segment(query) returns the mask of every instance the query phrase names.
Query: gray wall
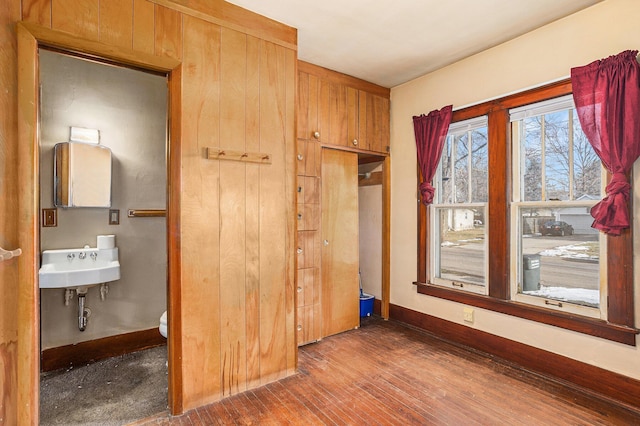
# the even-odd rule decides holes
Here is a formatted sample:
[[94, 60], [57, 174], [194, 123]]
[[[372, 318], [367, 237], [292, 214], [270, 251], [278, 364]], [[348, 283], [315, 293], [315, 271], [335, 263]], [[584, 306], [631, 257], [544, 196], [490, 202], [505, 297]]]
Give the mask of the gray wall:
[[85, 302], [91, 311], [87, 329], [81, 333], [77, 327], [77, 298], [68, 306], [64, 306], [64, 289], [41, 289], [41, 344], [44, 349], [140, 330], [157, 327], [160, 315], [166, 310], [166, 218], [127, 218], [127, 209], [166, 208], [166, 155], [167, 93], [166, 78], [138, 71], [99, 64], [40, 50], [40, 79], [42, 87], [40, 139], [40, 208], [53, 208], [53, 145], [69, 139], [69, 126], [100, 129], [101, 144], [111, 149], [113, 161], [112, 194], [112, 209], [120, 209], [120, 225], [108, 225], [108, 209], [94, 208], [57, 208], [58, 227], [41, 228], [41, 249], [78, 248], [85, 245], [96, 246], [96, 234], [115, 234], [121, 266], [121, 279], [110, 283], [106, 301], [100, 301], [99, 286], [90, 288]]

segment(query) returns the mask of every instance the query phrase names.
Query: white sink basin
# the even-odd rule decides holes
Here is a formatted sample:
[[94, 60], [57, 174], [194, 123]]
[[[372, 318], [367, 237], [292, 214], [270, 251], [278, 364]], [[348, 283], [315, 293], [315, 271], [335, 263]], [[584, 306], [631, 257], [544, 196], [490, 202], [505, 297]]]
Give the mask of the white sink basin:
[[85, 247], [86, 248], [74, 249], [46, 250], [42, 252], [42, 261], [39, 273], [39, 288], [63, 288], [74, 289], [90, 287], [95, 285], [120, 279], [120, 266], [118, 258], [118, 248], [102, 249]]

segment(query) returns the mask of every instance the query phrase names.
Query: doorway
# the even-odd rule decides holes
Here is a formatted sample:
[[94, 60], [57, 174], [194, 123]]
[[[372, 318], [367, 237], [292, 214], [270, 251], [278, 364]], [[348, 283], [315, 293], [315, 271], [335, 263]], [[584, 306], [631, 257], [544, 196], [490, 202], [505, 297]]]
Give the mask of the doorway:
[[[65, 264], [99, 264], [111, 251], [106, 246], [115, 246], [119, 263], [119, 279], [85, 287], [40, 288], [41, 397], [41, 422], [54, 422], [56, 416], [68, 415], [73, 419], [105, 412], [98, 407], [115, 407], [122, 419], [130, 406], [123, 399], [128, 386], [148, 396], [146, 404], [129, 413], [131, 421], [138, 414], [150, 415], [165, 410], [167, 405], [165, 361], [160, 361], [161, 353], [152, 359], [158, 363], [157, 367], [144, 369], [150, 361], [141, 359], [140, 363], [120, 361], [118, 369], [107, 370], [107, 358], [118, 357], [151, 347], [164, 346], [166, 359], [166, 341], [158, 332], [159, 319], [166, 310], [167, 256], [165, 215], [154, 217], [128, 217], [128, 209], [146, 209], [164, 213], [166, 209], [167, 82], [166, 75], [109, 65], [41, 48], [39, 52], [40, 91], [39, 150], [40, 216], [53, 215], [55, 220], [40, 221], [40, 251], [90, 248]], [[89, 362], [97, 362], [91, 369], [104, 365], [102, 373], [107, 384], [89, 392], [91, 374], [85, 374], [76, 387], [72, 377]], [[104, 168], [111, 171], [104, 176], [96, 171], [105, 151], [111, 155]], [[103, 187], [106, 196], [100, 205], [93, 198]], [[136, 375], [141, 376], [147, 374], [160, 376], [155, 380], [150, 377], [127, 380]], [[103, 243], [111, 234], [115, 240], [111, 245]], [[101, 152], [101, 158], [89, 158], [95, 152]], [[63, 410], [51, 410], [51, 406], [67, 407]], [[143, 391], [143, 386], [154, 386], [153, 390]], [[117, 385], [119, 392], [108, 392]], [[69, 396], [74, 403], [64, 402]], [[86, 186], [87, 194], [80, 193]]]
[[169, 117], [167, 169], [168, 182], [166, 226], [167, 234], [167, 291], [169, 326], [168, 352], [169, 376], [169, 405], [172, 413], [181, 413], [181, 378], [179, 361], [181, 352], [180, 319], [180, 305], [171, 301], [179, 300], [180, 280], [179, 210], [180, 166], [180, 147], [177, 136], [179, 128], [180, 104], [180, 63], [176, 60], [144, 54], [137, 54], [133, 57], [125, 51], [120, 51], [98, 43], [72, 38], [68, 34], [41, 28], [32, 28], [24, 24], [18, 24], [18, 55], [19, 73], [18, 90], [20, 94], [18, 101], [19, 118], [18, 122], [19, 140], [18, 147], [19, 169], [16, 181], [20, 184], [19, 211], [20, 240], [24, 253], [19, 263], [19, 285], [22, 290], [19, 295], [18, 368], [22, 378], [18, 385], [18, 406], [24, 407], [23, 420], [27, 423], [38, 423], [39, 389], [40, 296], [38, 274], [40, 251], [39, 221], [40, 213], [38, 197], [40, 193], [39, 173], [38, 116], [39, 95], [38, 86], [38, 49], [42, 47], [56, 49], [107, 63], [167, 74], [168, 79], [169, 95], [169, 109], [174, 115]]

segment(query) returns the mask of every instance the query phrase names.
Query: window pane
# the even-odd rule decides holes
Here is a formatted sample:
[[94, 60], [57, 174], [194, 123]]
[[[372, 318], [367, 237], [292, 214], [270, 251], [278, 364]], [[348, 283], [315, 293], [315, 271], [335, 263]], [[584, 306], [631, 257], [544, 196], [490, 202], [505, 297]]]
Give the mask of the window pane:
[[454, 169], [455, 183], [455, 198], [454, 202], [464, 203], [465, 202], [469, 202], [469, 173], [468, 162], [469, 162], [468, 135], [466, 132], [455, 137], [454, 147], [455, 151], [455, 165]]
[[576, 113], [573, 114], [574, 152], [574, 199], [578, 200], [593, 199], [601, 199], [601, 162], [582, 130]]
[[519, 211], [522, 227], [519, 237], [522, 257], [518, 293], [598, 308], [600, 300], [600, 267], [599, 260], [600, 248], [599, 233], [590, 226], [593, 220], [589, 213], [589, 206], [558, 208], [537, 206], [539, 207], [521, 207]]
[[435, 226], [438, 231], [439, 239], [435, 248], [436, 262], [435, 276], [444, 279], [481, 285], [485, 286], [485, 250], [484, 207], [476, 207], [472, 208], [435, 208]]
[[472, 202], [488, 202], [488, 158], [487, 135], [487, 128], [485, 127], [471, 131], [472, 143], [472, 169], [471, 173], [472, 183]]
[[568, 111], [555, 112], [557, 113], [547, 114], [538, 118], [544, 128], [545, 166], [546, 200], [570, 200], [569, 186], [570, 188], [569, 177], [571, 162], [570, 154], [571, 150], [571, 140], [569, 135], [568, 116]]
[[524, 120], [523, 133], [523, 149], [521, 150], [523, 158], [523, 180], [522, 184], [523, 192], [523, 201], [542, 201], [542, 143], [539, 118], [535, 119], [528, 119]]
[[453, 181], [451, 177], [452, 154], [453, 138], [449, 136], [446, 139], [441, 158], [439, 172], [439, 181], [437, 185], [440, 189], [439, 194], [437, 194], [437, 198], [440, 203], [453, 203], [452, 190]]
[[520, 163], [521, 201], [548, 201], [593, 200], [601, 199], [601, 163], [582, 130], [574, 109], [567, 109], [560, 111], [522, 119], [515, 128], [521, 129], [521, 134], [515, 139], [520, 141]]

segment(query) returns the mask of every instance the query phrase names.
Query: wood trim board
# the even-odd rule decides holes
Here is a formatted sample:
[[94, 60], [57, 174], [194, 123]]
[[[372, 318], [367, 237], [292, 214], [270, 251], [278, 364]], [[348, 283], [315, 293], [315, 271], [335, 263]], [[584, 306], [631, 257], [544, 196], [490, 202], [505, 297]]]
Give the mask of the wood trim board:
[[549, 378], [594, 394], [635, 411], [640, 411], [640, 381], [611, 371], [508, 339], [396, 305], [390, 305], [390, 318], [418, 328], [436, 336], [454, 343], [460, 344], [499, 358], [523, 369], [532, 371], [543, 375]]
[[41, 353], [41, 372], [51, 371], [64, 368], [75, 367], [108, 358], [134, 352], [159, 346], [166, 345], [166, 339], [159, 332], [158, 328], [150, 329], [127, 333], [69, 345], [43, 350]]

